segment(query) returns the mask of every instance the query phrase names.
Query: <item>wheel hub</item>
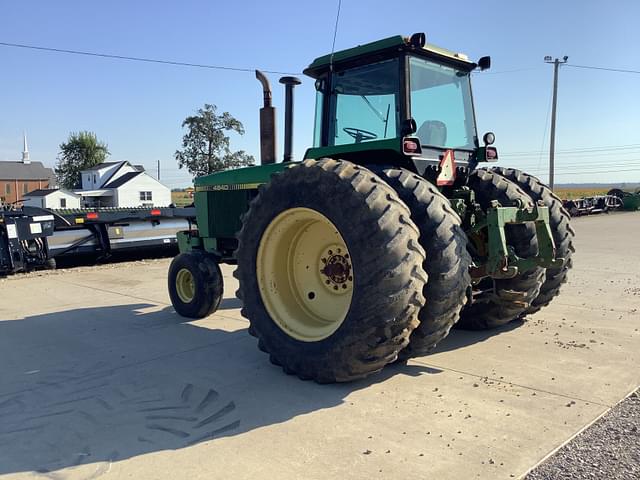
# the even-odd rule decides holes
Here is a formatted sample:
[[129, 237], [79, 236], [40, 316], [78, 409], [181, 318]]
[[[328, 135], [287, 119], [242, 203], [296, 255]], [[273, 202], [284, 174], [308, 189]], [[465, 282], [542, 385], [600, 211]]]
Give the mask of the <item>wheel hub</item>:
[[195, 294], [195, 284], [193, 276], [191, 272], [187, 268], [183, 268], [177, 272], [175, 283], [176, 281], [176, 292], [178, 296], [183, 303], [189, 303], [194, 300]]
[[275, 217], [265, 230], [261, 239], [256, 260], [256, 273], [261, 296], [265, 307], [273, 321], [286, 333], [296, 339], [308, 342], [319, 341], [329, 336], [338, 329], [346, 317], [351, 305], [354, 278], [351, 258], [345, 242], [335, 226], [326, 216], [312, 209], [298, 207], [286, 210]]
[[325, 287], [335, 291], [343, 291], [350, 290], [353, 282], [353, 278], [351, 274], [352, 268], [349, 254], [339, 246], [335, 245], [326, 251], [326, 255], [321, 256], [320, 261], [320, 273], [325, 279], [324, 283]]

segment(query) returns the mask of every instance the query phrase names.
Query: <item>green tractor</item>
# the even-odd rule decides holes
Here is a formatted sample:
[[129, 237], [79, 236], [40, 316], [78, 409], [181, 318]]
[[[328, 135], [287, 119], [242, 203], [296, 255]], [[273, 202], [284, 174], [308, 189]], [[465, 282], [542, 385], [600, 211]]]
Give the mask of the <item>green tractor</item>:
[[258, 71], [256, 75], [263, 85], [264, 105], [260, 112], [262, 165], [216, 173], [195, 179], [196, 229], [178, 233], [180, 253], [170, 265], [168, 284], [173, 307], [182, 316], [201, 319], [217, 309], [224, 289], [219, 263], [235, 264], [243, 315], [250, 321], [249, 333], [258, 339], [258, 347], [286, 372], [322, 383], [351, 381], [379, 371], [387, 364], [426, 354], [456, 325], [468, 329], [492, 329], [539, 310], [557, 295], [571, 265], [573, 231], [560, 199], [535, 177], [514, 169], [477, 167], [498, 159], [493, 133], [486, 133], [480, 146], [476, 128], [470, 80], [473, 70], [490, 68], [489, 56], [473, 63], [465, 56], [426, 43], [424, 33], [408, 37], [396, 36], [317, 58], [303, 73], [314, 79], [317, 97], [313, 148], [308, 149], [302, 162], [291, 161], [292, 130], [294, 77], [282, 77], [286, 90], [284, 162], [275, 163], [275, 117], [268, 80]]

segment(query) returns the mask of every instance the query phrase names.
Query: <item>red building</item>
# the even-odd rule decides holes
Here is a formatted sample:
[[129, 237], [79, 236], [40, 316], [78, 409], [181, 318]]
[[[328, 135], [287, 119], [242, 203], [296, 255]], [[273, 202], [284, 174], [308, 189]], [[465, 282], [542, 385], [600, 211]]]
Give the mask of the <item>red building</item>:
[[40, 162], [34, 162], [30, 161], [26, 138], [25, 134], [24, 141], [24, 148], [21, 161], [0, 161], [0, 203], [10, 204], [20, 202], [25, 194], [34, 190], [52, 187], [55, 182], [53, 170], [46, 167]]

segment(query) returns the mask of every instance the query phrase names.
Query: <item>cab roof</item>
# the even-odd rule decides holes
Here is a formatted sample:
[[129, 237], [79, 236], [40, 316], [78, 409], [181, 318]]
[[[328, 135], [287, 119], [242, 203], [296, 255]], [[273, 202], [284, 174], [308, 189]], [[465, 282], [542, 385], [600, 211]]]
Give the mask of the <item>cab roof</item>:
[[316, 78], [320, 76], [328, 70], [331, 63], [336, 66], [347, 63], [352, 60], [385, 52], [386, 51], [404, 51], [417, 53], [438, 60], [454, 64], [464, 69], [472, 70], [477, 66], [476, 63], [469, 61], [465, 54], [455, 52], [430, 44], [425, 44], [424, 47], [417, 47], [411, 44], [409, 37], [404, 37], [400, 35], [394, 36], [355, 47], [339, 51], [316, 58], [304, 71], [304, 74]]

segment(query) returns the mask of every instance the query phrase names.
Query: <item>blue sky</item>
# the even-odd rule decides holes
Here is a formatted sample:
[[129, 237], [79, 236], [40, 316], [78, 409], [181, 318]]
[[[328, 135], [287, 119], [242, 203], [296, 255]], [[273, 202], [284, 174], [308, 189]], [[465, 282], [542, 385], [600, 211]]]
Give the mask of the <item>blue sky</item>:
[[[492, 70], [474, 75], [474, 91], [479, 132], [494, 130], [503, 165], [522, 167], [545, 178], [552, 67], [543, 62], [544, 55], [569, 56], [569, 63], [640, 70], [640, 4], [637, 0], [491, 1], [423, 1], [407, 4], [385, 1], [343, 0], [335, 49], [346, 48], [392, 35], [425, 31], [429, 42], [469, 54], [471, 59], [492, 55]], [[109, 145], [112, 160], [126, 159], [153, 169], [160, 159], [162, 179], [171, 186], [187, 186], [192, 181], [186, 171], [178, 169], [172, 153], [181, 145], [181, 121], [206, 102], [228, 111], [245, 124], [246, 136], [232, 138], [232, 146], [258, 156], [258, 109], [262, 100], [260, 87], [253, 74], [160, 65], [16, 49], [0, 46], [0, 160], [16, 160], [20, 155], [23, 129], [27, 131], [32, 158], [53, 167], [59, 147], [71, 131], [92, 130]], [[313, 58], [331, 51], [337, 0], [318, 3], [286, 0], [231, 2], [184, 0], [180, 2], [112, 0], [108, 2], [24, 0], [0, 2], [0, 41], [115, 54], [299, 73]], [[640, 75], [562, 67], [560, 74], [557, 140], [557, 182], [640, 181]], [[299, 160], [312, 139], [314, 97], [313, 82], [305, 78], [297, 91], [294, 152]], [[277, 75], [271, 75], [279, 121], [283, 115], [283, 94]], [[574, 151], [581, 148], [618, 146], [616, 150]], [[283, 125], [279, 126], [279, 155], [282, 150]]]

